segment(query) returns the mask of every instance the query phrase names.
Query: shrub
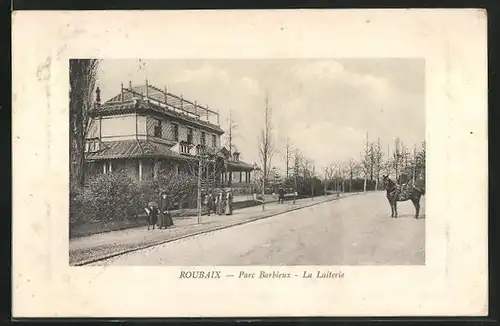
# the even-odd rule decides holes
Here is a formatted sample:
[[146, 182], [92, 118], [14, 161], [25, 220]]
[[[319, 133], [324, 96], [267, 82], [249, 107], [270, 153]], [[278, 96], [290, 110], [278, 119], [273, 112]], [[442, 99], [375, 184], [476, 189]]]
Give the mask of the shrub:
[[83, 188], [70, 186], [70, 223], [91, 222], [104, 222], [129, 220], [143, 214], [143, 209], [149, 202], [159, 200], [159, 191], [166, 191], [172, 208], [177, 204], [189, 200], [196, 200], [197, 188], [196, 178], [187, 174], [165, 173], [159, 173], [158, 178], [154, 180], [139, 182], [132, 179], [124, 172], [117, 171], [109, 174], [98, 174], [90, 177]]
[[107, 174], [99, 174], [90, 178], [85, 186], [80, 190], [70, 190], [70, 201], [71, 199], [70, 211], [71, 221], [88, 222], [99, 222], [123, 220], [127, 219], [138, 214], [140, 208], [137, 204], [138, 195], [137, 187], [134, 181], [129, 178], [125, 173], [118, 172]]
[[163, 171], [158, 174], [157, 180], [152, 181], [155, 183], [156, 195], [161, 191], [166, 192], [168, 200], [172, 206], [177, 206], [183, 203], [191, 201], [196, 201], [197, 193], [197, 180], [196, 176], [187, 173], [163, 172]]

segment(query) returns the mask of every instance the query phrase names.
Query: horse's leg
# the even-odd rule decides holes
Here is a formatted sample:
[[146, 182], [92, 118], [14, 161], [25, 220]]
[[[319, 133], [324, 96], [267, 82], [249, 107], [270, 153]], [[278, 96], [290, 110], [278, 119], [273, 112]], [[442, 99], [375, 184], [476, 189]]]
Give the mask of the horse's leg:
[[397, 198], [394, 199], [394, 204], [395, 218], [399, 217], [398, 216], [397, 207]]
[[419, 204], [420, 198], [418, 194], [415, 198], [412, 198], [412, 201], [415, 207], [415, 211], [416, 211], [415, 215], [415, 219], [418, 219], [419, 217], [420, 202]]

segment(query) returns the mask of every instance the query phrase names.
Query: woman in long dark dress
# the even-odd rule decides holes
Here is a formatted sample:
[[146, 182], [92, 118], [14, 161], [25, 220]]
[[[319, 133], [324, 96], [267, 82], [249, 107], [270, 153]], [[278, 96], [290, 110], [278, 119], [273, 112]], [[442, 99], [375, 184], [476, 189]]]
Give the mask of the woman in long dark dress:
[[167, 228], [173, 225], [174, 224], [172, 218], [170, 214], [169, 203], [168, 197], [166, 192], [162, 192], [160, 195], [160, 212], [161, 216], [160, 221], [161, 221], [160, 230], [161, 228], [162, 227]]
[[229, 189], [226, 193], [225, 200], [226, 198], [225, 205], [225, 214], [228, 215], [232, 215], [232, 206], [233, 198], [232, 191]]

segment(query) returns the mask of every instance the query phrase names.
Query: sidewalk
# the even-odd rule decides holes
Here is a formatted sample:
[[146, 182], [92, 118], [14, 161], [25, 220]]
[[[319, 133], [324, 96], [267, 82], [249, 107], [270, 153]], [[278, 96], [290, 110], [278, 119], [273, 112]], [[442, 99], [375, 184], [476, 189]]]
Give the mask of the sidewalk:
[[[337, 194], [325, 196], [320, 196], [313, 199], [307, 198], [296, 200], [295, 204], [287, 200], [283, 205], [276, 202], [267, 203], [264, 212], [261, 205], [235, 210], [231, 216], [221, 215], [202, 216], [202, 224], [197, 224], [197, 216], [174, 218], [174, 226], [167, 229], [157, 230], [147, 230], [147, 227], [142, 227], [96, 234], [90, 236], [70, 239], [69, 246], [69, 265], [82, 265], [132, 251], [138, 250], [195, 235], [250, 222], [256, 220], [329, 201], [337, 199]], [[340, 198], [355, 195], [359, 193], [340, 194]]]

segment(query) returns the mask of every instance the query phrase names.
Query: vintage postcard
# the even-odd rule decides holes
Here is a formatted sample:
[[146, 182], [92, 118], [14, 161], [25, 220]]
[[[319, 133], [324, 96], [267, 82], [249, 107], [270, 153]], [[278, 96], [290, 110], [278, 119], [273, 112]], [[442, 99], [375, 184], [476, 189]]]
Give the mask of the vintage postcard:
[[486, 12], [475, 9], [454, 10], [319, 10], [140, 12], [15, 12], [13, 18], [13, 122], [14, 126], [13, 317], [186, 317], [359, 316], [483, 316], [488, 314], [487, 215], [487, 57]]

